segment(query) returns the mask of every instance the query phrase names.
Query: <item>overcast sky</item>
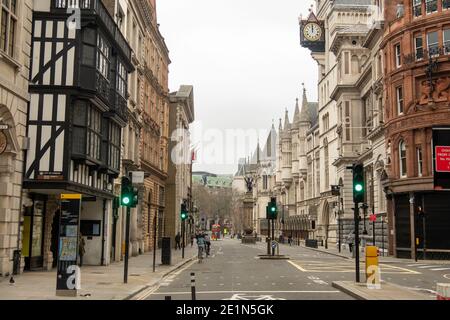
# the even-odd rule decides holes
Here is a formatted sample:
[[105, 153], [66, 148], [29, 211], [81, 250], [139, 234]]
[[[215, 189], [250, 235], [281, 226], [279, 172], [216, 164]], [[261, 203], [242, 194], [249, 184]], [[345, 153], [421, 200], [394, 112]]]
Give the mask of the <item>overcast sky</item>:
[[280, 117], [284, 119], [284, 109], [288, 108], [291, 122], [296, 98], [301, 98], [301, 83], [305, 83], [310, 101], [317, 101], [317, 63], [312, 59], [308, 50], [301, 48], [299, 41], [299, 27], [298, 18], [300, 14], [307, 15], [309, 6], [315, 1], [302, 0], [157, 0], [158, 20], [161, 32], [165, 39], [170, 52], [171, 61], [169, 79], [169, 91], [175, 91], [183, 84], [190, 84], [194, 86], [196, 122], [193, 127], [193, 141], [198, 147], [198, 162], [194, 167], [194, 171], [202, 170], [220, 174], [232, 174], [236, 171], [239, 158], [248, 156], [256, 147], [255, 140], [245, 142], [241, 139], [236, 147], [229, 140], [217, 139], [229, 129], [254, 130], [269, 130], [274, 119], [277, 130]]

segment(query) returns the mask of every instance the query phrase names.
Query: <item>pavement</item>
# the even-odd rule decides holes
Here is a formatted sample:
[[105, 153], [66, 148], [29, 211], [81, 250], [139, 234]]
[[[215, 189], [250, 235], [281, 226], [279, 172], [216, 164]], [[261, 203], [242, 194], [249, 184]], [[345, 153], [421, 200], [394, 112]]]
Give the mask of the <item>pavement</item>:
[[[191, 300], [190, 273], [194, 271], [196, 280], [196, 300], [340, 300], [369, 299], [436, 300], [436, 284], [442, 282], [450, 282], [449, 272], [450, 265], [431, 263], [424, 268], [422, 263], [388, 257], [380, 261], [381, 275], [381, 290], [368, 289], [365, 284], [354, 284], [355, 274], [355, 260], [348, 257], [341, 257], [320, 249], [313, 250], [302, 246], [280, 245], [280, 253], [288, 256], [290, 260], [261, 260], [259, 256], [266, 253], [267, 247], [265, 242], [259, 242], [255, 245], [245, 245], [236, 239], [226, 239], [221, 242], [213, 243], [211, 257], [200, 263], [193, 261], [169, 276], [157, 285], [141, 293], [140, 299], [155, 300], [164, 300], [167, 295], [173, 300]], [[365, 282], [363, 254], [362, 257], [360, 279]]]
[[124, 268], [124, 262], [113, 263], [108, 266], [83, 266], [81, 269], [81, 287], [76, 298], [58, 297], [55, 295], [56, 287], [56, 270], [48, 272], [26, 272], [18, 276], [13, 277], [15, 281], [14, 285], [9, 285], [9, 279], [3, 279], [0, 283], [0, 300], [120, 300], [131, 299], [136, 295], [150, 287], [154, 286], [171, 273], [174, 272], [196, 258], [197, 254], [197, 250], [194, 244], [194, 247], [187, 246], [185, 250], [185, 259], [181, 258], [181, 250], [172, 250], [172, 266], [161, 266], [161, 250], [157, 250], [156, 261], [156, 272], [153, 274], [153, 253], [149, 252], [129, 259], [128, 284], [123, 284]]
[[382, 283], [378, 289], [374, 288], [370, 288], [364, 283], [357, 283], [350, 281], [337, 281], [332, 283], [334, 287], [342, 291], [359, 300], [436, 300], [436, 297], [432, 297], [391, 283]]

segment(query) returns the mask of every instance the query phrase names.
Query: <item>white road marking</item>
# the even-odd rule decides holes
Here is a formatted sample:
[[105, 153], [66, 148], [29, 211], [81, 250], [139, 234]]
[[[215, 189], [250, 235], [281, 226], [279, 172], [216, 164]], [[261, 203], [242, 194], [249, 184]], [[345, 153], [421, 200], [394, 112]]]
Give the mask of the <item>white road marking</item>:
[[[321, 293], [325, 294], [332, 293], [341, 293], [341, 291], [332, 290], [326, 291], [328, 290], [304, 290], [302, 291], [198, 291], [197, 294], [226, 294], [230, 293], [234, 294], [241, 293]], [[152, 293], [152, 295], [182, 295], [191, 294], [191, 291], [186, 291], [184, 292], [166, 292]]]
[[436, 268], [434, 269], [430, 269], [434, 271], [439, 271], [450, 270], [450, 268]]
[[425, 266], [419, 266], [418, 268], [422, 269], [431, 268], [435, 267], [435, 265], [427, 265]]

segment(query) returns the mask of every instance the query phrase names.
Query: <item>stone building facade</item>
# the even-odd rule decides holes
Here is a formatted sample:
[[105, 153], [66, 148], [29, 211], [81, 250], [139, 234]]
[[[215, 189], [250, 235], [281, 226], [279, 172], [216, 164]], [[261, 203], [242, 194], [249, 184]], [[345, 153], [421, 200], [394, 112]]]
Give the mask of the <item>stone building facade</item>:
[[153, 225], [156, 216], [157, 226], [157, 240], [159, 244], [165, 233], [164, 220], [166, 201], [166, 181], [168, 177], [168, 169], [169, 119], [169, 96], [168, 79], [170, 59], [169, 52], [164, 39], [159, 30], [156, 11], [156, 0], [140, 0], [149, 3], [150, 10], [146, 13], [149, 20], [144, 41], [144, 54], [143, 81], [137, 85], [142, 89], [141, 98], [144, 104], [142, 113], [143, 125], [141, 133], [140, 152], [141, 169], [145, 172], [145, 180], [142, 198], [142, 204], [143, 250], [147, 251], [153, 249]]
[[[383, 113], [384, 99], [382, 87], [382, 52], [380, 48], [382, 29], [382, 2], [370, 0], [351, 1], [347, 0], [331, 1], [316, 1], [317, 14], [312, 17], [323, 23], [325, 50], [313, 50], [312, 55], [319, 65], [317, 134], [307, 144], [317, 145], [317, 151], [306, 160], [308, 174], [313, 175], [314, 169], [318, 171], [317, 180], [308, 182], [319, 191], [315, 195], [318, 199], [316, 206], [314, 237], [327, 247], [329, 243], [336, 244], [340, 238], [343, 243], [350, 241], [354, 226], [352, 179], [352, 171], [347, 168], [358, 162], [364, 163], [366, 173], [366, 194], [365, 209], [361, 208], [361, 233], [372, 233], [367, 221], [370, 213], [377, 214], [379, 223], [385, 223], [385, 208], [384, 195], [381, 182], [384, 177], [386, 159], [384, 143], [384, 130]], [[377, 242], [381, 247], [387, 240], [387, 226], [386, 231], [377, 235]], [[333, 186], [338, 190], [339, 196], [332, 192]]]
[[308, 101], [306, 89], [303, 90], [301, 109], [297, 98], [292, 124], [287, 109], [283, 126], [280, 119], [279, 135], [277, 147], [277, 164], [276, 185], [275, 189], [279, 206], [279, 217], [276, 229], [285, 236], [291, 235], [295, 241], [314, 237], [315, 225], [320, 196], [320, 160], [319, 143], [318, 104]]
[[[423, 243], [426, 242], [427, 258], [448, 258], [450, 251], [450, 238], [448, 234], [450, 223], [448, 212], [450, 198], [447, 191], [434, 190], [433, 177], [433, 142], [432, 133], [433, 127], [448, 126], [450, 117], [449, 111], [450, 83], [450, 63], [448, 58], [450, 51], [450, 2], [443, 0], [420, 1], [405, 0], [403, 1], [385, 1], [385, 26], [383, 39], [381, 46], [384, 52], [384, 90], [386, 94], [385, 116], [386, 140], [388, 154], [386, 188], [388, 199], [387, 203], [390, 233], [390, 253], [396, 256], [415, 259], [416, 253], [419, 258], [423, 258]], [[420, 217], [418, 210], [419, 205], [424, 209], [425, 215]], [[415, 247], [416, 239], [420, 244]]]
[[30, 64], [33, 0], [15, 1], [3, 1], [0, 7], [4, 13], [1, 18], [2, 29], [0, 55], [0, 70], [2, 70], [0, 77], [0, 217], [0, 277], [12, 274], [14, 265], [14, 250], [21, 250], [20, 228], [22, 208], [30, 204], [21, 200], [24, 153], [27, 143], [26, 125], [27, 119], [27, 105], [29, 100], [28, 87], [28, 80]]
[[[171, 238], [171, 242], [175, 245], [175, 237], [178, 232], [182, 232], [181, 227], [182, 223], [180, 218], [181, 204], [185, 204], [187, 209], [191, 216], [193, 214], [192, 195], [192, 154], [189, 127], [191, 123], [195, 120], [194, 97], [193, 86], [182, 85], [178, 91], [170, 94], [169, 130], [171, 137], [169, 145], [169, 160], [168, 179], [166, 183], [167, 197], [166, 201], [165, 230], [165, 236]], [[194, 230], [194, 222], [192, 217], [185, 222], [185, 235], [190, 235]]]

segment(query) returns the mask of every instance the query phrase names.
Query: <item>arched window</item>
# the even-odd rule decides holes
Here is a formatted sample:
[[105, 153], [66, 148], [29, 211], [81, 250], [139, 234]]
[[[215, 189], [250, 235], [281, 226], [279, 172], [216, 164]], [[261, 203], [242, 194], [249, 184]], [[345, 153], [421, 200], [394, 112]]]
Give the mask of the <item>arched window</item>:
[[404, 141], [402, 139], [399, 144], [399, 151], [400, 177], [403, 178], [407, 177], [407, 170], [406, 151], [406, 145]]

